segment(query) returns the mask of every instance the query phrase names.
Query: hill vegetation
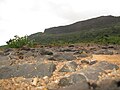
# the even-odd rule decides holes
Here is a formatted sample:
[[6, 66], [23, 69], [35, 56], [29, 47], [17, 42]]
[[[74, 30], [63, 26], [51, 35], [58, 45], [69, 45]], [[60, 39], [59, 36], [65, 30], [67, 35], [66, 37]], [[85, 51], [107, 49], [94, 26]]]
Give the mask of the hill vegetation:
[[31, 40], [35, 40], [36, 43], [43, 44], [55, 44], [53, 45], [61, 44], [65, 44], [82, 43], [91, 43], [108, 44], [120, 44], [120, 17], [108, 16], [103, 16], [99, 17], [83, 21], [78, 22], [70, 25], [56, 27], [45, 29], [44, 33], [41, 33], [41, 32], [30, 35], [29, 38]]

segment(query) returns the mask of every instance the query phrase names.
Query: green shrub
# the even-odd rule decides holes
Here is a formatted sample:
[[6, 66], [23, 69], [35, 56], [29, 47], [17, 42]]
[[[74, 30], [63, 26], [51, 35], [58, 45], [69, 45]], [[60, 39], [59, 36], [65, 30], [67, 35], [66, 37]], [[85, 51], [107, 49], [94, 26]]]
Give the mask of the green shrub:
[[9, 41], [6, 42], [8, 46], [8, 47], [13, 48], [20, 48], [26, 45], [31, 47], [32, 45], [33, 47], [33, 41], [30, 41], [28, 38], [28, 36], [20, 37], [16, 35], [15, 37], [14, 35], [14, 38], [9, 40]]

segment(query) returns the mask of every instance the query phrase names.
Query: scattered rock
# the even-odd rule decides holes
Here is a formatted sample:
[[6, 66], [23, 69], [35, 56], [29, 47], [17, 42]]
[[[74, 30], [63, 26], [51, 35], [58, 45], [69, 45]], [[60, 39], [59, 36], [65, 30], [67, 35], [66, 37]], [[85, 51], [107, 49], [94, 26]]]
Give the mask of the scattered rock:
[[90, 65], [96, 64], [97, 62], [97, 60], [91, 60], [89, 64]]
[[67, 47], [76, 47], [74, 45], [70, 45]]
[[55, 90], [90, 90], [89, 87], [89, 85], [85, 82], [79, 82], [81, 83], [72, 84], [74, 85], [67, 86], [63, 88], [57, 89]]
[[31, 48], [27, 46], [23, 46], [20, 50], [30, 51], [31, 49]]
[[[120, 76], [119, 71], [119, 61], [117, 65], [104, 61], [97, 62], [96, 60], [92, 60], [91, 55], [92, 57], [92, 53], [97, 54], [101, 54], [109, 56], [110, 55], [117, 53], [118, 55], [120, 50], [118, 46], [107, 46], [103, 47], [99, 46], [90, 46], [86, 47], [82, 46], [76, 46], [72, 45], [74, 46], [57, 47], [53, 47], [49, 46], [43, 47], [31, 48], [25, 47], [17, 49], [7, 49], [4, 51], [0, 51], [0, 90], [9, 89], [25, 89], [38, 90], [36, 89], [45, 90], [120, 90], [120, 81], [118, 77]], [[78, 57], [77, 61], [76, 59], [76, 57]], [[79, 67], [80, 64], [82, 68]], [[81, 62], [78, 61], [81, 59]], [[86, 58], [85, 59], [85, 60], [82, 59]], [[63, 62], [58, 62], [61, 61]], [[115, 79], [117, 80], [112, 80]]]
[[12, 60], [4, 60], [0, 59], [0, 67], [5, 66], [7, 66], [11, 64]]
[[88, 55], [89, 51], [85, 49], [86, 50], [80, 50], [74, 53], [75, 55], [79, 55], [77, 56], [83, 58], [90, 56]]
[[16, 54], [19, 55], [24, 55], [29, 51], [21, 50], [19, 51], [17, 51]]
[[101, 49], [99, 50], [93, 52], [93, 53], [98, 55], [99, 54], [109, 55], [113, 55], [113, 51], [106, 49]]
[[108, 45], [108, 48], [115, 49], [117, 48], [113, 45]]
[[101, 46], [102, 49], [108, 49], [108, 47], [106, 46]]
[[51, 57], [47, 59], [49, 60], [58, 61], [63, 61], [67, 60], [68, 61], [75, 60], [77, 58], [71, 54], [56, 54]]
[[4, 52], [2, 51], [0, 51], [0, 56], [4, 56]]
[[74, 54], [76, 55], [77, 54], [81, 54], [85, 51], [81, 50], [76, 51]]
[[99, 83], [97, 88], [94, 90], [120, 90], [120, 80], [114, 80], [110, 79], [106, 79], [104, 80], [103, 80]]
[[86, 79], [84, 75], [78, 74], [73, 74], [68, 77], [70, 81], [70, 83], [74, 84], [80, 82], [86, 82]]
[[38, 81], [38, 78], [36, 76], [33, 80], [32, 85], [36, 86]]
[[92, 65], [98, 62], [95, 60], [81, 60], [82, 65], [83, 64], [87, 64]]
[[13, 77], [13, 73], [18, 69], [16, 68], [11, 67], [13, 66], [2, 66], [4, 67], [0, 67], [0, 79], [3, 79]]
[[20, 50], [22, 51], [18, 51], [17, 54], [17, 56], [24, 58], [27, 58], [32, 56], [35, 57], [37, 56], [34, 54], [37, 54], [30, 51]]
[[65, 78], [65, 77], [60, 80], [59, 85], [62, 86], [66, 86], [63, 88], [57, 89], [60, 90], [89, 90], [89, 86], [87, 82], [85, 77], [83, 75], [79, 74], [73, 74], [71, 75], [70, 76]]
[[89, 64], [90, 62], [90, 60], [81, 60], [81, 63], [84, 64]]
[[84, 58], [88, 57], [88, 54], [82, 53], [83, 54], [79, 54], [78, 57]]
[[117, 65], [109, 63], [105, 61], [102, 61], [92, 66], [88, 66], [88, 67], [80, 71], [80, 73], [84, 74], [87, 78], [89, 80], [95, 80], [95, 81], [99, 79], [100, 73], [104, 73], [105, 70], [108, 70], [119, 69], [119, 67]]
[[23, 55], [26, 57], [35, 56], [34, 53], [33, 53], [30, 51], [29, 51]]
[[97, 68], [97, 67], [102, 69], [103, 70], [111, 70], [115, 69], [118, 70], [119, 68], [120, 67], [115, 64], [110, 63], [106, 61], [102, 61], [100, 62], [99, 62], [93, 67]]
[[4, 52], [5, 53], [13, 51], [13, 49], [11, 48], [7, 48], [9, 49], [5, 49]]
[[6, 56], [1, 56], [0, 54], [0, 61], [6, 60], [10, 59]]
[[41, 49], [40, 54], [43, 55], [53, 55], [53, 52], [45, 50], [46, 49]]
[[53, 82], [52, 82], [48, 84], [47, 85], [47, 89], [50, 90], [56, 90], [54, 89], [58, 90], [59, 87], [57, 83]]
[[44, 57], [40, 56], [38, 56], [34, 58], [38, 63], [39, 61], [39, 63], [44, 61]]
[[0, 77], [1, 79], [4, 78], [18, 77], [21, 76], [29, 78], [34, 77], [38, 77], [51, 76], [53, 72], [56, 68], [56, 65], [52, 63], [46, 63], [48, 64], [42, 63], [38, 64], [40, 63], [36, 64], [25, 64], [21, 65], [9, 66], [5, 66], [0, 68]]
[[59, 71], [62, 72], [75, 72], [77, 67], [77, 66], [76, 62], [72, 61], [67, 62]]
[[65, 77], [61, 78], [58, 85], [61, 86], [67, 86], [78, 83], [83, 82], [87, 82], [85, 77], [83, 75], [79, 74], [73, 74], [68, 77]]
[[61, 86], [67, 86], [71, 85], [69, 78], [65, 77], [61, 78], [58, 85]]
[[75, 52], [76, 50], [69, 48], [63, 49], [65, 48], [61, 49], [60, 48], [60, 52]]

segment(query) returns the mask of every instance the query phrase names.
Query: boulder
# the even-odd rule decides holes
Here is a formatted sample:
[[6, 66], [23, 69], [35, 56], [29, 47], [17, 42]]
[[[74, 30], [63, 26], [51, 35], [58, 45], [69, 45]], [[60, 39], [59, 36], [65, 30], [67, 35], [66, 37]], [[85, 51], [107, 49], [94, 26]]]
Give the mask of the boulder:
[[35, 53], [31, 52], [32, 51], [20, 50], [22, 51], [18, 51], [17, 54], [19, 56], [23, 56], [25, 58], [26, 57], [35, 56]]
[[110, 70], [117, 69], [115, 70], [120, 69], [118, 68], [120, 67], [115, 64], [110, 63], [106, 61], [100, 61], [102, 62], [98, 62], [95, 66], [92, 67], [98, 68], [97, 67], [103, 70]]
[[57, 89], [55, 90], [91, 90], [89, 88], [89, 84], [88, 86], [87, 82], [79, 82], [81, 83], [72, 84], [74, 85], [67, 86], [63, 88]]
[[70, 83], [74, 84], [80, 82], [86, 82], [86, 79], [84, 75], [78, 74], [73, 74], [68, 77], [70, 81]]
[[77, 67], [77, 63], [73, 61], [69, 61], [58, 71], [63, 72], [75, 72]]
[[[59, 87], [57, 83], [53, 82], [47, 84], [47, 89], [50, 90], [54, 90], [54, 89], [58, 90]], [[43, 88], [42, 90], [44, 90]], [[45, 90], [46, 90], [46, 89], [45, 88]]]
[[7, 60], [9, 60], [9, 57], [8, 56], [4, 56], [0, 55], [0, 61]]
[[52, 63], [39, 63], [35, 64], [24, 64], [20, 65], [8, 66], [0, 67], [0, 79], [6, 78], [17, 77], [18, 77], [22, 76], [28, 78], [34, 77], [38, 77], [51, 76], [53, 72], [56, 68], [56, 65]]
[[81, 60], [81, 63], [84, 64], [92, 65], [98, 62], [95, 60]]
[[98, 76], [99, 78], [100, 73], [104, 73], [106, 69], [107, 70], [119, 69], [120, 68], [116, 65], [111, 63], [109, 63], [105, 61], [100, 61], [102, 62], [98, 62], [98, 63], [91, 66], [88, 66], [88, 67], [81, 70], [80, 73], [81, 73], [86, 76], [88, 80], [94, 80], [95, 81], [99, 79]]
[[68, 77], [65, 77], [61, 78], [58, 84], [60, 86], [67, 86], [71, 85], [70, 81]]
[[53, 55], [53, 52], [43, 49], [40, 49], [40, 54], [43, 55]]
[[73, 74], [68, 77], [61, 78], [58, 85], [63, 87], [64, 85], [64, 88], [57, 89], [60, 90], [88, 90], [89, 88], [89, 86], [86, 79], [83, 75], [79, 74]]
[[47, 59], [49, 60], [58, 61], [63, 61], [68, 60], [66, 61], [71, 61], [76, 59], [76, 57], [71, 54], [56, 54], [51, 57]]
[[97, 86], [95, 90], [120, 90], [120, 78], [119, 80], [105, 79], [101, 81], [98, 85], [98, 88]]
[[89, 64], [90, 62], [90, 60], [81, 60], [81, 63], [84, 64]]
[[61, 86], [67, 86], [78, 83], [83, 82], [87, 82], [85, 76], [84, 76], [80, 74], [73, 74], [68, 77], [65, 77], [61, 78], [58, 85]]
[[8, 56], [0, 55], [0, 67], [4, 65], [10, 65], [10, 61]]

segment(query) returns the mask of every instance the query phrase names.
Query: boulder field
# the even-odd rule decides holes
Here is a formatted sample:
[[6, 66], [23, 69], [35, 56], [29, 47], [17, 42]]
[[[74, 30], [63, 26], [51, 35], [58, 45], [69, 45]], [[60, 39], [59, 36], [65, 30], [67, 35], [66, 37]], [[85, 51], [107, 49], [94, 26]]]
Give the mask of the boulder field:
[[71, 45], [69, 46], [44, 46], [35, 48], [31, 48], [25, 47], [17, 49], [13, 49], [9, 48], [9, 49], [0, 50], [0, 90], [120, 90], [120, 46], [110, 45], [103, 46], [101, 45], [88, 45], [90, 46], [84, 45]]

